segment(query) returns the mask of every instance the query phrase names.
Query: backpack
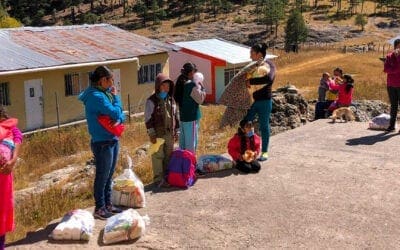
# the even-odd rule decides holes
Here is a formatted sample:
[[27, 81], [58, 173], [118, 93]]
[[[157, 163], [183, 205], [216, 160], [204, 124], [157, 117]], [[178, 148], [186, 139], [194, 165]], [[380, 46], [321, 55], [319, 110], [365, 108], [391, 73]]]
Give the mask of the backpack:
[[196, 176], [195, 172], [196, 168], [196, 157], [191, 151], [178, 149], [172, 152], [168, 167], [168, 183], [172, 186], [183, 188], [188, 188], [191, 186], [193, 186], [196, 180]]

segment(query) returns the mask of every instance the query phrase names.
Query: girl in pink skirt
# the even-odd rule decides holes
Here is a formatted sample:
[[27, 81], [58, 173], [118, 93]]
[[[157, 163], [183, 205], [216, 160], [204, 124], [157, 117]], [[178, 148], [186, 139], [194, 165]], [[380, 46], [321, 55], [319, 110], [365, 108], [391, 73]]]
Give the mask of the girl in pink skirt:
[[5, 249], [5, 234], [14, 230], [14, 226], [13, 181], [12, 172], [18, 157], [20, 146], [22, 142], [22, 133], [17, 127], [18, 120], [14, 118], [10, 118], [3, 107], [0, 107], [0, 250]]

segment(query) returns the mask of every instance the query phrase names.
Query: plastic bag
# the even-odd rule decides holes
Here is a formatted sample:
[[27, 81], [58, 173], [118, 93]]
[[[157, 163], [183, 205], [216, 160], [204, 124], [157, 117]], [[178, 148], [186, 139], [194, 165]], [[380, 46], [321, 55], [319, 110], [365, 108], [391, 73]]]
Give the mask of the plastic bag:
[[95, 222], [92, 214], [88, 211], [79, 209], [68, 212], [61, 221], [56, 227], [51, 234], [50, 237], [55, 240], [83, 240], [88, 241], [92, 235]]
[[121, 213], [113, 216], [107, 219], [106, 225], [104, 230], [103, 239], [103, 244], [110, 244], [124, 241], [131, 240], [138, 238], [144, 235], [146, 226], [149, 225], [150, 220], [147, 215], [142, 217], [136, 210], [129, 209]]
[[370, 121], [369, 126], [370, 129], [379, 130], [384, 130], [388, 128], [390, 124], [390, 115], [384, 113], [380, 115], [375, 117]]
[[197, 168], [201, 171], [206, 173], [210, 173], [219, 171], [232, 168], [233, 166], [233, 162], [231, 158], [231, 157], [224, 155], [204, 155], [197, 159]]
[[145, 198], [144, 186], [142, 182], [133, 171], [131, 168], [129, 168], [124, 170], [123, 174], [115, 178], [113, 182], [112, 193], [112, 204], [119, 206], [124, 206], [134, 208], [144, 208], [146, 203]]
[[161, 138], [157, 138], [156, 141], [156, 143], [154, 144], [150, 142], [150, 146], [148, 150], [148, 154], [151, 155], [152, 155], [157, 152], [158, 152], [161, 146], [161, 145], [165, 143], [165, 139]]

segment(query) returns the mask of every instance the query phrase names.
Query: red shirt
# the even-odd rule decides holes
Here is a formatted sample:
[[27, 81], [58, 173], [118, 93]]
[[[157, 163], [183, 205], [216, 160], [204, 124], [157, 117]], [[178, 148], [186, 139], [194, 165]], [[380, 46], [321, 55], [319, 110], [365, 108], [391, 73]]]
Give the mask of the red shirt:
[[[241, 145], [241, 138], [242, 137], [237, 134], [235, 134], [233, 138], [231, 138], [228, 144], [228, 152], [231, 156], [234, 161], [238, 161], [240, 158], [242, 154]], [[254, 143], [256, 155], [259, 155], [261, 147], [261, 140], [259, 136], [255, 134], [254, 135]], [[246, 137], [247, 142], [247, 146], [246, 150], [252, 150], [250, 143], [250, 138]]]
[[396, 55], [396, 54], [392, 52], [393, 53], [388, 54], [385, 61], [384, 66], [384, 72], [387, 73], [387, 86], [390, 87], [400, 87], [400, 55]]
[[347, 93], [346, 88], [347, 84], [345, 83], [341, 84], [337, 84], [333, 82], [329, 82], [329, 87], [331, 90], [335, 90], [338, 91], [338, 97], [336, 101], [340, 104], [343, 105], [351, 105], [352, 101], [353, 91], [354, 88], [351, 88]]

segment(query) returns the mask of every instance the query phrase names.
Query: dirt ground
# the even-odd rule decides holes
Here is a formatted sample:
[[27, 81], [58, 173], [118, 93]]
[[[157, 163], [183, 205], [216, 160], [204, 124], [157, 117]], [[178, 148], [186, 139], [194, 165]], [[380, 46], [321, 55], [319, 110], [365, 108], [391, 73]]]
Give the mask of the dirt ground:
[[[267, 248], [356, 249], [396, 249], [400, 244], [400, 168], [399, 164], [400, 156], [397, 149], [400, 144], [400, 133], [386, 134], [379, 131], [369, 131], [366, 123], [340, 123], [332, 124], [325, 120], [320, 120], [297, 129], [271, 137], [270, 160], [264, 164], [259, 174], [241, 175], [234, 171], [225, 171], [199, 179], [193, 188], [184, 191], [178, 190], [166, 190], [162, 192], [147, 192], [147, 208], [138, 210], [142, 215], [146, 214], [150, 215], [151, 223], [145, 236], [136, 241], [109, 246], [108, 249], [183, 249], [194, 248], [263, 249]], [[87, 244], [49, 242], [47, 236], [55, 224], [51, 224], [47, 228], [28, 235], [26, 239], [13, 243], [8, 249], [96, 249], [102, 246], [100, 232], [105, 223], [97, 220], [94, 237]]]

